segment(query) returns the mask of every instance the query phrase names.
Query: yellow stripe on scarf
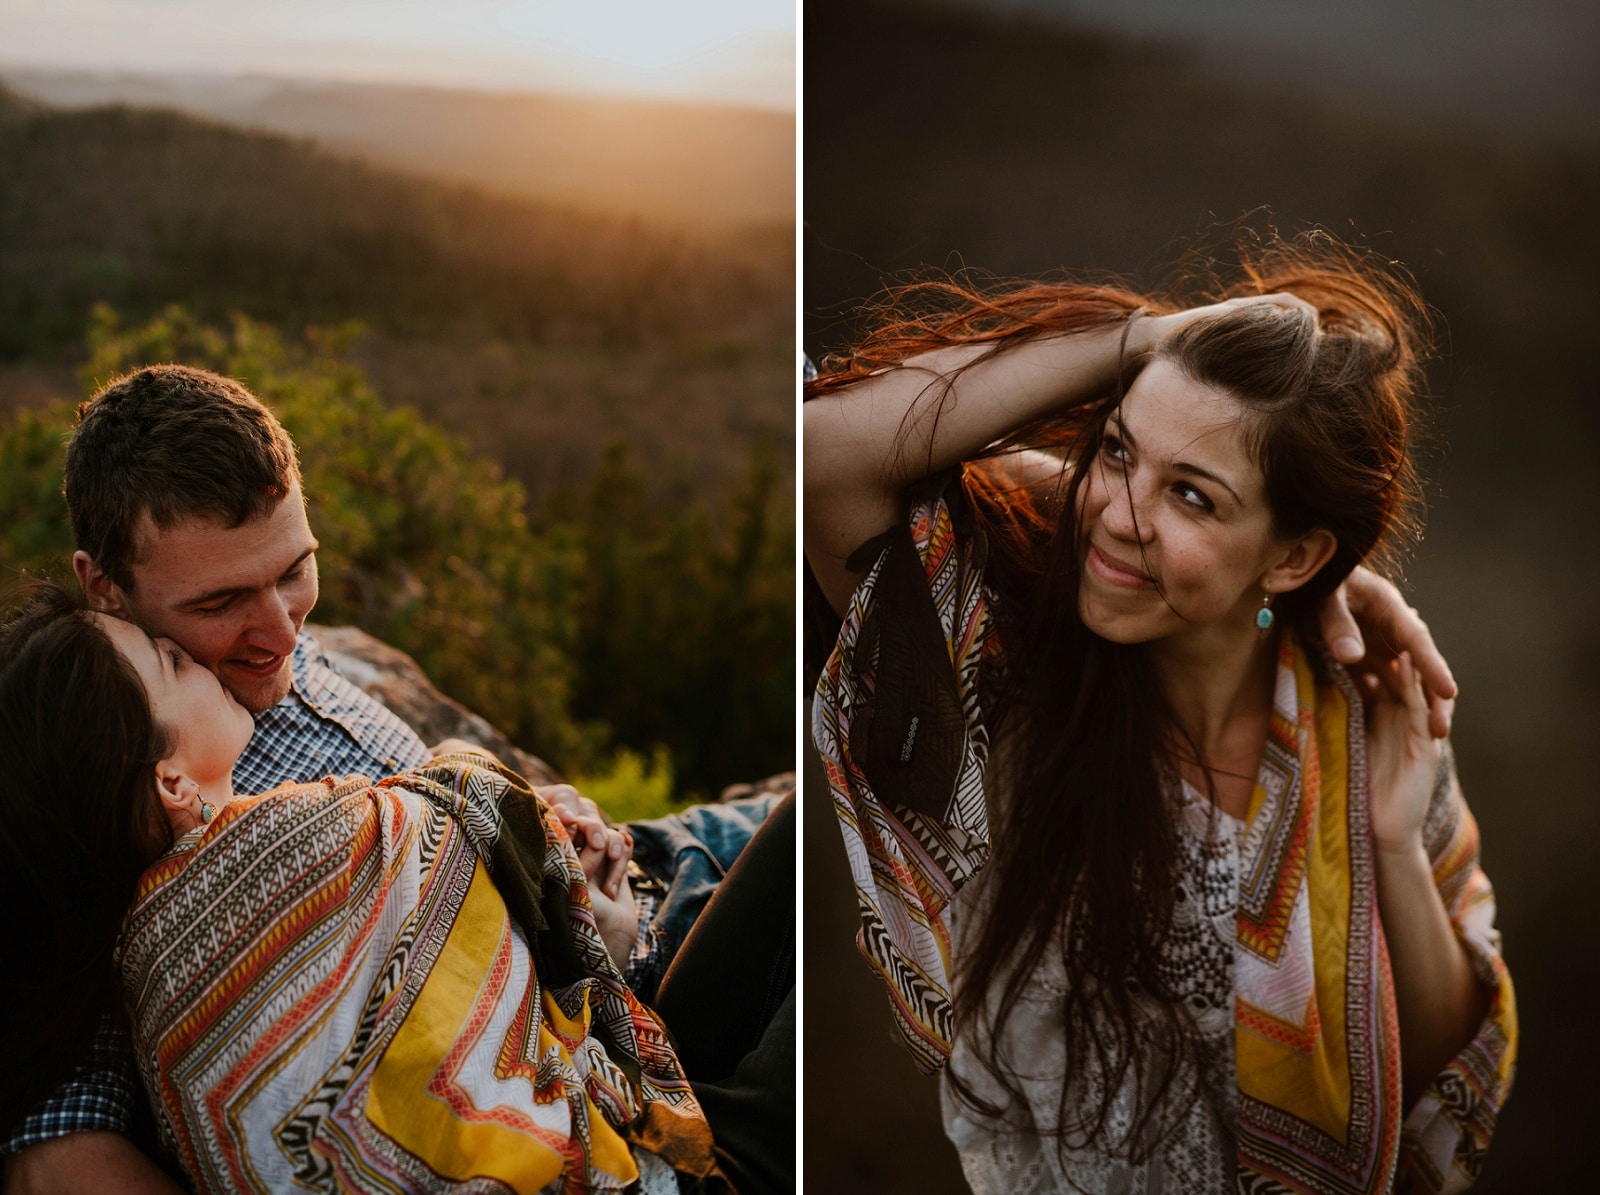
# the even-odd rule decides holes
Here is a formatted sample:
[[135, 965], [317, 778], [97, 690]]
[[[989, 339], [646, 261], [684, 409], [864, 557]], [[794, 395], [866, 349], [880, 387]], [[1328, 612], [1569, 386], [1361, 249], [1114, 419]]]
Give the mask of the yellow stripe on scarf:
[[[428, 1085], [449, 1084], [452, 1096], [467, 1100], [450, 1075], [441, 1074], [463, 1041], [482, 1032], [474, 1022], [495, 996], [485, 989], [497, 981], [494, 972], [510, 922], [504, 903], [479, 860], [463, 904], [445, 946], [413, 1008], [374, 1071], [367, 1106], [368, 1118], [403, 1148], [421, 1158], [447, 1179], [462, 1181], [477, 1177], [495, 1179], [520, 1192], [536, 1192], [562, 1175], [575, 1160], [531, 1132], [504, 1122], [495, 1109], [482, 1109], [468, 1121]], [[627, 1145], [585, 1096], [589, 1166], [617, 1179], [620, 1187], [637, 1179], [639, 1173]], [[563, 1063], [572, 1063], [567, 1048], [541, 1023], [540, 1054], [559, 1049]], [[588, 1036], [587, 1003], [577, 1023], [561, 1018], [555, 1026], [578, 1040]], [[560, 1012], [543, 992], [541, 1022]]]
[[[1286, 636], [1285, 652], [1292, 652], [1297, 696], [1300, 798], [1311, 815], [1311, 837], [1304, 868], [1285, 866], [1278, 882], [1292, 884], [1294, 872], [1309, 902], [1310, 941], [1289, 944], [1288, 950], [1313, 952], [1313, 991], [1302, 1016], [1291, 1022], [1253, 1006], [1246, 991], [1237, 992], [1236, 1044], [1239, 1088], [1243, 1093], [1318, 1127], [1336, 1140], [1346, 1143], [1351, 1112], [1351, 1069], [1346, 1044], [1346, 985], [1351, 909], [1349, 819], [1349, 705], [1334, 686], [1317, 688], [1306, 656]], [[1252, 819], [1262, 805], [1263, 791], [1258, 787], [1250, 811]]]

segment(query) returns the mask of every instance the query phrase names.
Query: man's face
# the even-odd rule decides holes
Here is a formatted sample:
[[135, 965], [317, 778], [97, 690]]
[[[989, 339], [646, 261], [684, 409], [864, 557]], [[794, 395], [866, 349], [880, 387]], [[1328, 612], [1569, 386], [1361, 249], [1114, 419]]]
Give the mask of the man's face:
[[233, 529], [211, 519], [186, 520], [162, 530], [145, 513], [135, 534], [137, 549], [131, 593], [115, 585], [80, 551], [73, 562], [93, 608], [131, 619], [153, 637], [170, 638], [215, 675], [245, 708], [256, 713], [275, 705], [290, 690], [292, 654], [298, 632], [317, 599], [316, 541], [309, 530], [298, 482], [272, 512]]

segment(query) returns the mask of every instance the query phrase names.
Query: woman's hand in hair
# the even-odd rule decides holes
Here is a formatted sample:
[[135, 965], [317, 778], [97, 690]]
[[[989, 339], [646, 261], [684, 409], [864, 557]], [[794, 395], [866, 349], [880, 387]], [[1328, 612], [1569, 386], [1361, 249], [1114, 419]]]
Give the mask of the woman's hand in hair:
[[1321, 633], [1335, 659], [1355, 672], [1377, 673], [1391, 664], [1402, 651], [1409, 654], [1426, 693], [1428, 728], [1436, 739], [1449, 734], [1458, 688], [1446, 662], [1433, 640], [1426, 624], [1392, 583], [1359, 566], [1324, 604], [1319, 612]]
[[1131, 357], [1155, 353], [1164, 341], [1192, 321], [1231, 312], [1243, 307], [1261, 304], [1279, 307], [1302, 309], [1315, 320], [1319, 313], [1313, 305], [1291, 293], [1277, 292], [1269, 294], [1240, 296], [1220, 302], [1182, 310], [1163, 315], [1136, 316], [1129, 331], [1127, 350]]

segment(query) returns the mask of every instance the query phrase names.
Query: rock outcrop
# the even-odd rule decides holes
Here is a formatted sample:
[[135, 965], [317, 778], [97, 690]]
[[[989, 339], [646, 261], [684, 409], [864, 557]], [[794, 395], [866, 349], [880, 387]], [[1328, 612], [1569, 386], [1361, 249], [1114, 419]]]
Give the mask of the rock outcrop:
[[[393, 712], [431, 746], [451, 737], [485, 748], [535, 785], [563, 783], [561, 775], [544, 760], [521, 749], [487, 720], [438, 690], [411, 656], [352, 626], [335, 627], [307, 624], [307, 629], [316, 637], [333, 668]], [[796, 788], [796, 775], [791, 770], [751, 783], [730, 784], [719, 793], [719, 802], [762, 793], [788, 794]]]
[[308, 625], [335, 670], [381, 703], [413, 729], [424, 742], [432, 745], [453, 737], [483, 747], [534, 784], [562, 783], [560, 774], [545, 761], [521, 749], [484, 718], [439, 691], [410, 656], [353, 626], [336, 627]]

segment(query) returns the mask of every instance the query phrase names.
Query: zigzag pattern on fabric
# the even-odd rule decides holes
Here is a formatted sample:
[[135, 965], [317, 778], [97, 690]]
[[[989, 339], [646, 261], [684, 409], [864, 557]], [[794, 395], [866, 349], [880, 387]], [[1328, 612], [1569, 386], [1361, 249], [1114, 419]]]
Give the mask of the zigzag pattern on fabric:
[[[125, 937], [122, 967], [139, 999], [134, 1011], [136, 1051], [149, 1086], [159, 1093], [162, 1126], [198, 1187], [210, 1190], [277, 1190], [293, 1183], [319, 1190], [459, 1189], [438, 1167], [467, 1174], [525, 1171], [499, 1139], [454, 1135], [443, 1160], [410, 1151], [434, 1138], [415, 1134], [403, 1145], [369, 1119], [376, 1076], [385, 1073], [388, 1107], [413, 1107], [409, 1075], [421, 1073], [438, 1116], [472, 1128], [510, 1130], [507, 1142], [542, 1140], [572, 1189], [616, 1189], [637, 1177], [627, 1142], [653, 1109], [652, 1132], [701, 1172], [711, 1169], [708, 1131], [662, 1025], [628, 992], [597, 933], [581, 867], [559, 823], [544, 810], [531, 823], [545, 876], [569, 895], [571, 944], [592, 972], [554, 991], [539, 982], [526, 942], [485, 870], [501, 831], [500, 804], [509, 796], [536, 801], [520, 779], [474, 760], [441, 763], [381, 786], [311, 786], [238, 801], [145, 876]], [[446, 951], [459, 963], [486, 962], [481, 984], [432, 988]], [[519, 1104], [508, 1058], [534, 1064], [536, 1099]], [[440, 1043], [433, 1013], [412, 1015], [424, 1001], [445, 1017], [459, 1001], [461, 1029]], [[569, 1010], [575, 1029], [545, 1019], [551, 1007]], [[394, 1061], [390, 1048], [403, 1030], [413, 1043]], [[409, 1059], [425, 1062], [436, 1041], [445, 1048], [423, 1073]], [[656, 1180], [666, 1174], [653, 1157], [645, 1159]], [[469, 899], [486, 915], [462, 918]], [[597, 1025], [608, 1031], [605, 1046], [588, 1031]]]
[[1264, 801], [1249, 826], [1245, 856], [1252, 864], [1241, 876], [1237, 931], [1239, 944], [1271, 963], [1278, 961], [1304, 876], [1315, 814], [1315, 803], [1304, 799], [1298, 769], [1299, 728], [1276, 710], [1272, 717], [1261, 771], [1282, 781], [1266, 788]]
[[[1242, 1074], [1238, 1155], [1241, 1172], [1265, 1173], [1304, 1191], [1370, 1194], [1387, 1190], [1397, 1161], [1399, 1134], [1399, 1069], [1393, 989], [1379, 935], [1369, 825], [1365, 729], [1359, 695], [1343, 672], [1333, 673], [1335, 688], [1344, 705], [1344, 719], [1338, 734], [1321, 743], [1310, 703], [1315, 689], [1309, 662], [1286, 638], [1283, 662], [1294, 670], [1296, 711], [1283, 708], [1288, 688], [1279, 690], [1279, 711], [1297, 730], [1299, 820], [1311, 825], [1342, 812], [1342, 818], [1327, 831], [1342, 837], [1349, 871], [1349, 910], [1342, 975], [1343, 1037], [1325, 1041], [1322, 1047], [1342, 1059], [1348, 1071], [1349, 1106], [1341, 1140], [1297, 1113], [1293, 1104], [1254, 1099]], [[1297, 893], [1306, 883], [1304, 860], [1287, 853], [1278, 860], [1286, 873], [1273, 877], [1274, 885]], [[1344, 761], [1345, 781], [1342, 793], [1324, 792], [1323, 750], [1336, 752]], [[1312, 943], [1302, 941], [1295, 949], [1309, 952]]]
[[917, 1065], [928, 1073], [944, 1067], [951, 1047], [951, 974], [949, 904], [960, 887], [986, 864], [990, 848], [982, 777], [987, 740], [973, 685], [991, 625], [978, 571], [964, 557], [945, 500], [934, 497], [914, 505], [910, 519], [912, 541], [933, 592], [937, 615], [959, 684], [967, 732], [952, 800], [944, 820], [921, 816], [911, 809], [885, 809], [851, 755], [849, 744], [854, 716], [872, 701], [877, 659], [859, 659], [868, 612], [877, 592], [888, 551], [882, 552], [856, 590], [842, 623], [838, 643], [819, 680], [812, 735], [824, 762], [862, 915], [857, 947], [884, 983], [902, 1039]]

